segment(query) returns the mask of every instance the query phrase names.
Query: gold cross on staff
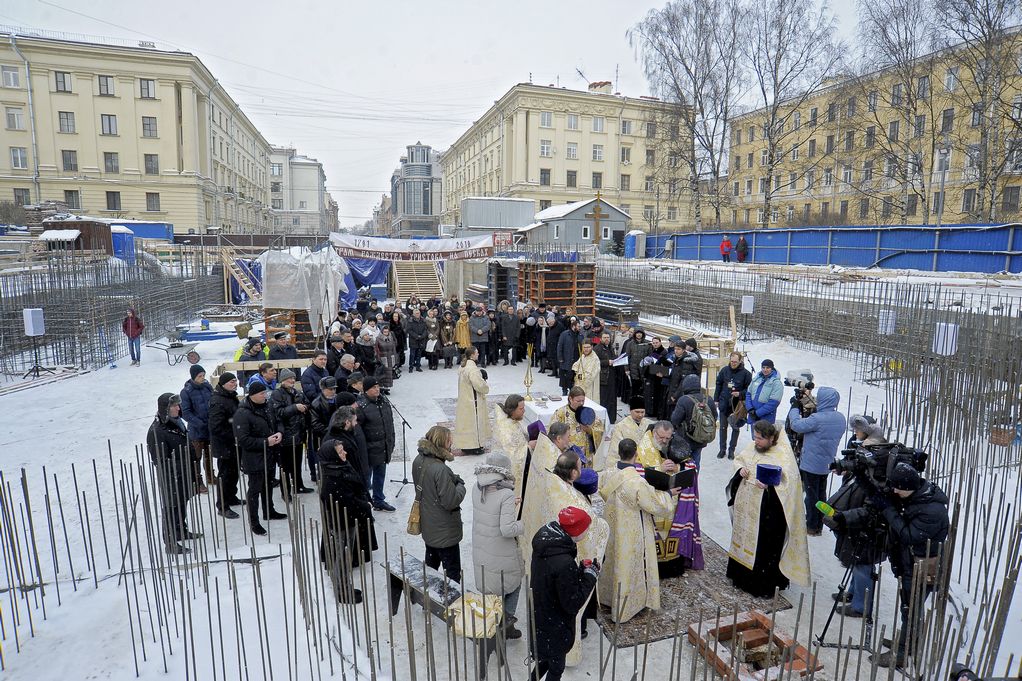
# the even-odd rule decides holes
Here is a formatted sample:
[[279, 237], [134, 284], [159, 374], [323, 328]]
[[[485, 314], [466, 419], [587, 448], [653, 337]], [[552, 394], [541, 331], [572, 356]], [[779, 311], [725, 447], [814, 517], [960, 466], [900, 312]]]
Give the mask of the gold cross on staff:
[[601, 207], [602, 193], [598, 191], [596, 194], [596, 200], [593, 211], [584, 215], [585, 218], [592, 218], [594, 225], [594, 235], [593, 240], [596, 245], [599, 245], [601, 237], [600, 220], [605, 217], [609, 217], [609, 214], [602, 211]]

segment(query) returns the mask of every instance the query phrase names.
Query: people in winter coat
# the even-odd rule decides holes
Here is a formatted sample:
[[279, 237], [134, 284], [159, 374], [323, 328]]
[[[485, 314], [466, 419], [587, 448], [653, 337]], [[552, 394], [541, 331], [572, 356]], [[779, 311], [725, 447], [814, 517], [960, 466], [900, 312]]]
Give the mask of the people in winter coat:
[[822, 530], [822, 514], [816, 507], [816, 502], [827, 500], [827, 484], [830, 468], [844, 439], [846, 424], [845, 416], [837, 410], [841, 395], [833, 388], [821, 385], [817, 391], [817, 411], [802, 419], [796, 400], [792, 397], [792, 407], [787, 417], [789, 426], [793, 431], [804, 435], [801, 456], [799, 464], [804, 489], [808, 535], [819, 536]]
[[726, 234], [722, 240], [719, 249], [724, 263], [731, 263], [731, 255], [733, 248], [732, 244], [728, 236]]
[[397, 363], [395, 367], [394, 376], [396, 378], [400, 377], [400, 369], [404, 364], [406, 357], [406, 352], [408, 347], [403, 315], [399, 312], [395, 311], [389, 315], [389, 321], [390, 331], [395, 339], [397, 358]]
[[268, 390], [273, 391], [277, 386], [277, 370], [270, 362], [263, 362], [259, 367], [258, 371], [250, 376], [246, 384], [246, 393], [251, 392], [252, 386], [258, 383]]
[[180, 397], [172, 393], [164, 393], [158, 399], [156, 416], [147, 433], [147, 448], [152, 463], [156, 467], [163, 527], [162, 534], [166, 551], [172, 554], [181, 554], [191, 551], [178, 542], [202, 536], [187, 530], [187, 501], [193, 494], [192, 459], [189, 452], [187, 429], [180, 415]]
[[130, 357], [134, 366], [138, 366], [140, 362], [141, 335], [145, 327], [142, 320], [133, 308], [128, 308], [126, 316], [122, 322], [122, 330], [128, 340]]
[[[267, 358], [267, 354], [262, 341], [258, 338], [251, 338], [237, 353], [235, 360], [241, 362], [264, 362]], [[247, 387], [248, 382], [256, 372], [239, 370], [237, 377], [240, 385]]]
[[616, 356], [610, 346], [611, 342], [611, 335], [604, 330], [600, 338], [600, 343], [594, 345], [593, 350], [600, 362], [599, 392], [600, 398], [600, 403], [607, 411], [609, 421], [612, 425], [617, 422], [618, 394], [616, 383], [616, 375], [612, 364]]
[[453, 446], [470, 455], [482, 454], [484, 446], [490, 435], [490, 426], [486, 396], [489, 392], [489, 387], [482, 371], [476, 363], [480, 354], [478, 348], [474, 345], [464, 355], [462, 366], [459, 370], [459, 382], [453, 442]]
[[318, 481], [318, 451], [327, 434], [331, 418], [338, 408], [337, 393], [337, 382], [331, 375], [322, 379], [319, 387], [320, 393], [311, 403], [308, 410], [310, 435], [308, 442], [308, 460], [312, 482]]
[[511, 352], [518, 342], [521, 323], [516, 312], [509, 302], [505, 300], [498, 305], [499, 313], [497, 317], [497, 334], [499, 338], [500, 354], [504, 366], [517, 364], [516, 357]]
[[734, 249], [738, 262], [741, 263], [745, 262], [748, 256], [750, 248], [748, 243], [746, 240], [744, 235], [739, 237]]
[[570, 505], [560, 511], [557, 520], [541, 527], [532, 539], [531, 582], [535, 628], [535, 649], [533, 653], [537, 663], [529, 678], [536, 679], [544, 676], [549, 681], [560, 681], [565, 668], [565, 659], [575, 642], [576, 617], [589, 599], [596, 585], [599, 573], [599, 563], [587, 560], [580, 564], [576, 561], [577, 545], [593, 520], [585, 510]]
[[397, 345], [397, 341], [390, 324], [384, 324], [381, 328], [380, 333], [376, 339], [376, 355], [379, 366], [378, 375], [382, 392], [388, 395], [394, 383], [394, 371], [399, 368]]
[[783, 396], [783, 385], [771, 359], [764, 359], [761, 364], [761, 371], [755, 375], [746, 394], [745, 402], [748, 413], [748, 421], [751, 425], [760, 420], [765, 420], [773, 424], [776, 419], [776, 411]]
[[180, 393], [181, 403], [181, 414], [187, 424], [193, 459], [193, 472], [197, 493], [204, 494], [208, 492], [207, 485], [203, 483], [203, 467], [205, 470], [206, 482], [213, 486], [215, 482], [209, 445], [208, 406], [213, 391], [202, 365], [195, 364], [189, 367], [191, 379], [184, 384]]
[[521, 638], [521, 632], [513, 626], [524, 572], [521, 553], [516, 538], [523, 534], [524, 526], [518, 515], [519, 500], [514, 491], [516, 481], [512, 471], [512, 461], [505, 454], [494, 452], [487, 456], [486, 463], [475, 468], [476, 482], [472, 494], [473, 508], [472, 537], [476, 592], [501, 595], [503, 599], [505, 638]]
[[444, 360], [445, 369], [450, 369], [453, 365], [454, 359], [459, 356], [456, 343], [456, 324], [453, 313], [449, 310], [443, 312], [440, 324], [440, 340], [438, 352]]
[[322, 484], [320, 488], [320, 497], [322, 512], [323, 536], [321, 544], [321, 558], [330, 576], [338, 603], [361, 603], [363, 598], [362, 592], [352, 585], [352, 568], [370, 560], [372, 552], [378, 548], [370, 499], [362, 478], [349, 461], [349, 455], [341, 440], [326, 440], [322, 453]]
[[702, 405], [709, 409], [715, 421], [718, 416], [717, 404], [702, 390], [699, 377], [695, 375], [690, 375], [685, 377], [682, 383], [682, 394], [679, 398], [670, 418], [671, 423], [675, 426], [675, 437], [681, 436], [689, 448], [693, 460], [697, 467], [701, 464], [701, 452], [707, 443], [694, 440], [689, 434], [689, 425], [697, 409]]
[[556, 360], [560, 386], [562, 390], [562, 395], [566, 396], [574, 384], [574, 373], [573, 366], [580, 356], [580, 347], [583, 341], [579, 323], [577, 319], [571, 318], [569, 329], [560, 334], [556, 348]]
[[376, 510], [392, 512], [396, 509], [387, 502], [383, 490], [386, 479], [386, 466], [390, 462], [396, 442], [393, 411], [391, 405], [381, 393], [377, 380], [373, 378], [366, 378], [363, 383], [363, 392], [358, 401], [359, 421], [365, 435], [368, 453], [368, 461], [372, 477], [371, 486], [373, 506]]
[[242, 503], [238, 495], [239, 468], [233, 424], [234, 415], [239, 405], [237, 392], [238, 382], [234, 374], [225, 371], [218, 379], [218, 385], [213, 391], [209, 401], [208, 418], [211, 452], [217, 463], [217, 490], [216, 507], [219, 514], [230, 519], [238, 518], [238, 514], [230, 508]]
[[329, 341], [329, 346], [327, 350], [327, 363], [326, 367], [327, 371], [330, 375], [335, 375], [340, 365], [341, 359], [345, 353], [342, 336], [338, 333], [330, 336]]
[[870, 617], [875, 596], [875, 566], [886, 559], [886, 544], [877, 534], [877, 510], [867, 488], [860, 484], [855, 476], [847, 476], [845, 483], [826, 501], [836, 512], [830, 517], [824, 516], [823, 522], [834, 531], [836, 540], [834, 553], [844, 568], [851, 568], [851, 579], [848, 591], [848, 603], [837, 612], [851, 618]]
[[273, 408], [267, 403], [269, 394], [264, 383], [255, 383], [234, 414], [234, 432], [240, 454], [242, 468], [249, 478], [246, 501], [250, 524], [253, 534], [265, 536], [266, 530], [259, 521], [258, 510], [262, 508], [264, 518], [272, 520], [287, 518], [286, 514], [277, 512], [272, 505], [267, 475], [272, 474], [274, 456], [284, 436], [277, 427]]
[[417, 308], [410, 313], [411, 315], [405, 322], [405, 332], [407, 336], [409, 351], [409, 372], [417, 371], [422, 372], [421, 360], [425, 352], [428, 332], [426, 322], [422, 317], [421, 313]]
[[377, 359], [375, 342], [370, 331], [364, 329], [361, 333], [356, 342], [356, 352], [355, 356], [365, 376], [376, 376], [379, 363]]
[[341, 440], [345, 445], [349, 462], [360, 474], [367, 490], [371, 490], [372, 481], [368, 455], [368, 447], [363, 429], [359, 423], [357, 412], [358, 408], [357, 403], [351, 393], [338, 393], [336, 401], [338, 406], [330, 421], [324, 441], [319, 451], [323, 452], [323, 447], [327, 440], [334, 439]]
[[636, 329], [632, 339], [623, 352], [627, 352], [628, 360], [628, 374], [633, 395], [643, 395], [643, 367], [640, 362], [650, 354], [652, 347], [651, 343], [647, 341], [645, 332], [641, 329]]
[[294, 360], [298, 359], [297, 349], [290, 342], [291, 339], [289, 334], [285, 332], [276, 332], [273, 337], [275, 342], [269, 351], [268, 359], [275, 361], [286, 360]]
[[458, 320], [455, 326], [455, 341], [458, 347], [460, 356], [467, 350], [472, 345], [471, 334], [469, 322], [469, 316], [467, 312], [461, 312]]
[[[725, 454], [733, 461], [740, 429], [745, 425], [745, 421], [730, 423], [729, 418], [740, 404], [744, 405], [747, 391], [752, 380], [752, 374], [745, 368], [742, 354], [736, 351], [731, 353], [728, 364], [721, 368], [716, 378], [714, 399], [717, 404], [720, 422], [719, 450], [716, 458], [724, 458]], [[728, 428], [732, 430], [728, 441]]]
[[442, 564], [446, 576], [452, 581], [460, 583], [461, 575], [460, 544], [463, 534], [460, 506], [466, 494], [465, 482], [446, 465], [453, 460], [451, 432], [445, 427], [437, 425], [432, 427], [418, 443], [418, 454], [412, 464], [412, 474], [420, 510], [421, 535], [426, 547], [424, 561], [427, 566], [437, 570]]
[[307, 402], [312, 403], [320, 393], [320, 382], [325, 378], [333, 374], [327, 370], [328, 357], [326, 352], [322, 350], [316, 350], [312, 362], [301, 374], [301, 384], [302, 390]]
[[487, 357], [489, 341], [490, 321], [483, 311], [481, 307], [474, 310], [469, 320], [469, 327], [472, 345], [479, 351], [478, 361], [480, 368], [485, 368], [487, 364]]
[[426, 349], [426, 356], [429, 370], [437, 370], [441, 348], [440, 337], [440, 321], [437, 316], [437, 309], [431, 308], [427, 313], [425, 320], [427, 330]]
[[304, 460], [304, 449], [306, 442], [306, 423], [308, 408], [303, 392], [295, 388], [295, 373], [289, 369], [282, 369], [279, 375], [281, 385], [272, 392], [271, 401], [277, 425], [283, 435], [278, 462], [281, 472], [281, 494], [284, 501], [290, 501], [292, 495], [296, 493], [302, 494], [312, 492], [310, 488], [305, 487], [302, 478], [302, 467]]

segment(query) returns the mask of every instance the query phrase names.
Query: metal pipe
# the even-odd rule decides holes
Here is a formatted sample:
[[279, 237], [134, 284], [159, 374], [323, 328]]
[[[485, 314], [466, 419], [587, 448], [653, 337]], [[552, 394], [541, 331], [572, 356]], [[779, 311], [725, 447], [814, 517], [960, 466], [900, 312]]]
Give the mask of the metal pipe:
[[37, 202], [42, 202], [39, 163], [39, 157], [32, 81], [31, 76], [31, 64], [18, 47], [15, 33], [10, 33], [10, 43], [13, 50], [23, 62], [25, 70], [27, 97], [27, 103], [29, 114], [33, 164], [33, 181]]

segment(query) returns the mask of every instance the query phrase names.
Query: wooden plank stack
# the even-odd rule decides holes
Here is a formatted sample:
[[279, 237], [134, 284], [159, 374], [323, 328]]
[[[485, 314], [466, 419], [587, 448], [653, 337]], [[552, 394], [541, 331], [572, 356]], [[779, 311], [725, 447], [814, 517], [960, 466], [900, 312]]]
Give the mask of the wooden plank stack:
[[545, 302], [549, 306], [557, 306], [576, 315], [595, 315], [596, 277], [596, 265], [592, 263], [568, 262], [520, 262], [518, 270], [518, 296], [521, 301]]

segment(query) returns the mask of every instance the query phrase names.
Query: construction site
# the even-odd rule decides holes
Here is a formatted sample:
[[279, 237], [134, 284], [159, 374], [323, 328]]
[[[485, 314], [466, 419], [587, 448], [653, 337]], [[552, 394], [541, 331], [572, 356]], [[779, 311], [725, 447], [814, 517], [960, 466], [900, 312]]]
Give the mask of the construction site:
[[[529, 641], [505, 641], [484, 600], [470, 608], [470, 547], [464, 547], [465, 576], [458, 584], [422, 564], [422, 542], [404, 531], [413, 491], [402, 493], [417, 441], [430, 425], [452, 419], [456, 372], [405, 377], [391, 397], [405, 421], [390, 468], [396, 512], [376, 519], [380, 548], [354, 579], [366, 598], [361, 604], [339, 602], [319, 555], [325, 520], [315, 499], [295, 499], [265, 538], [215, 513], [212, 495], [191, 497], [188, 514], [200, 536], [188, 557], [164, 555], [159, 541], [159, 485], [142, 444], [158, 393], [179, 388], [193, 359], [214, 375], [229, 365], [243, 335], [236, 327], [289, 331], [303, 358], [325, 345], [325, 324], [302, 307], [282, 308], [263, 287], [269, 255], [314, 245], [303, 239], [227, 243], [208, 236], [188, 245], [135, 241], [130, 258], [65, 240], [48, 241], [45, 249], [6, 240], [7, 255], [0, 256], [0, 393], [9, 422], [0, 439], [0, 544], [4, 566], [0, 588], [0, 666], [12, 680], [80, 677], [218, 679], [526, 679]], [[501, 300], [544, 302], [615, 324], [640, 325], [657, 336], [693, 336], [707, 348], [708, 373], [723, 365], [732, 349], [743, 351], [750, 369], [768, 357], [787, 370], [805, 369], [840, 392], [842, 412], [872, 415], [890, 440], [928, 453], [926, 475], [950, 497], [951, 533], [940, 554], [932, 598], [915, 591], [911, 608], [924, 609], [923, 630], [908, 669], [879, 668], [869, 655], [899, 634], [900, 593], [894, 577], [880, 575], [873, 622], [836, 615], [830, 595], [843, 577], [827, 532], [811, 544], [812, 584], [763, 599], [743, 598], [722, 576], [731, 527], [721, 492], [731, 473], [725, 462], [704, 462], [699, 481], [707, 570], [664, 583], [665, 608], [615, 626], [602, 602], [598, 629], [583, 642], [583, 658], [564, 678], [633, 679], [946, 679], [956, 664], [966, 664], [982, 678], [1021, 678], [1022, 598], [1016, 587], [1022, 556], [1022, 287], [1017, 275], [939, 274], [781, 265], [743, 265], [617, 258], [586, 247], [529, 247], [476, 260], [390, 263], [382, 282], [362, 286], [349, 270], [342, 288], [388, 301], [456, 297], [495, 306]], [[556, 379], [493, 367], [489, 407], [510, 393], [558, 394]], [[145, 387], [113, 367], [129, 353], [121, 322], [130, 307], [145, 321]], [[86, 421], [58, 397], [85, 385], [98, 399]], [[46, 335], [26, 336], [21, 320], [24, 308], [44, 309]], [[451, 466], [466, 479], [474, 479], [472, 457], [459, 457]], [[86, 631], [103, 623], [102, 660]], [[52, 646], [64, 646], [70, 661], [47, 661]], [[473, 515], [465, 508], [466, 536]], [[37, 368], [56, 373], [28, 377]]]

